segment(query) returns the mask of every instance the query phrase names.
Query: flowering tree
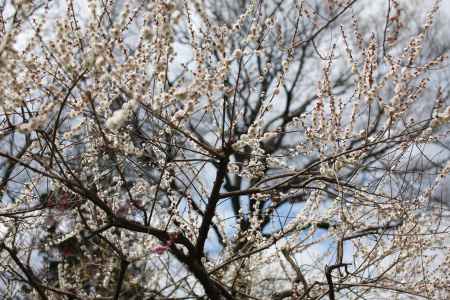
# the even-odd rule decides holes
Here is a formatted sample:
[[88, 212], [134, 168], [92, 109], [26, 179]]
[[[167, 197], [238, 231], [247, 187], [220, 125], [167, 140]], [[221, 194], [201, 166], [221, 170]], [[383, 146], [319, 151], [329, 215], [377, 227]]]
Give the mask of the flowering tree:
[[[448, 208], [445, 185], [450, 168], [448, 138], [450, 115], [445, 67], [447, 43], [438, 37], [439, 1], [429, 6], [426, 16], [408, 6], [411, 1], [387, 0], [371, 8], [366, 0], [293, 1], [68, 1], [2, 1], [0, 61], [1, 125], [0, 292], [7, 299], [378, 299], [386, 297], [444, 299], [450, 296]], [[424, 20], [414, 30], [407, 19], [413, 15]]]

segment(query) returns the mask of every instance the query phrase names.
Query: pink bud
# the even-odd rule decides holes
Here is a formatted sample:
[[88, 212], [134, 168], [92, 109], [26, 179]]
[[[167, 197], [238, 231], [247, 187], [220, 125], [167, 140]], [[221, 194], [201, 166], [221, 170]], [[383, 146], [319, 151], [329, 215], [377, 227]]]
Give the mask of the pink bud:
[[160, 255], [167, 251], [169, 249], [169, 245], [156, 245], [156, 246], [152, 248], [152, 252], [156, 253], [156, 254]]

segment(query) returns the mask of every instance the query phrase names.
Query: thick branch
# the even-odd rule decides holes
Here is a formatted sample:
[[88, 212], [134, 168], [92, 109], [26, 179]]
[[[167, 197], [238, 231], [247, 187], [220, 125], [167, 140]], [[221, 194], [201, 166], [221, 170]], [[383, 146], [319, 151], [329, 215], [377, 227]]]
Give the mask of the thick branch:
[[203, 256], [203, 250], [206, 239], [211, 225], [212, 219], [214, 217], [217, 204], [220, 198], [220, 190], [227, 172], [227, 166], [229, 161], [228, 157], [225, 157], [220, 160], [217, 171], [216, 177], [207, 205], [204, 218], [203, 219], [200, 227], [197, 241], [196, 248], [198, 255]]
[[125, 276], [126, 271], [129, 264], [128, 260], [122, 259], [120, 265], [120, 271], [115, 291], [114, 300], [118, 300], [119, 298]]

